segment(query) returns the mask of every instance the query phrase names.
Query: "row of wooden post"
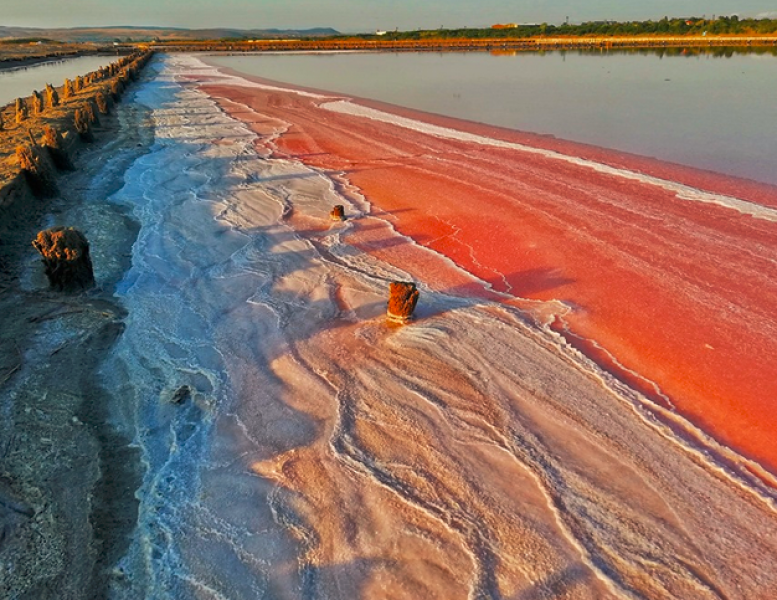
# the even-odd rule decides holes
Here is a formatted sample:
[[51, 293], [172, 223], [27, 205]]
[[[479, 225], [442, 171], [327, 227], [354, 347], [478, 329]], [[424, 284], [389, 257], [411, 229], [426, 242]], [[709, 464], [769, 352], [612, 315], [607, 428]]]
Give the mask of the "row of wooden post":
[[[41, 255], [45, 273], [52, 288], [60, 291], [69, 292], [84, 290], [95, 284], [88, 240], [77, 228], [60, 226], [41, 231], [32, 243]], [[100, 88], [73, 112], [73, 127], [83, 141], [93, 141], [92, 125], [99, 124], [98, 114], [109, 115], [111, 104], [119, 101], [123, 92], [131, 80], [137, 79], [139, 72], [151, 58], [151, 52], [129, 56], [85, 76], [76, 77], [73, 81], [66, 79], [62, 91], [63, 98], [69, 99], [89, 85], [114, 77], [107, 85]], [[40, 151], [31, 132], [32, 146], [18, 146], [16, 152], [20, 168], [36, 197], [56, 194], [56, 184], [52, 176], [44, 166]], [[62, 133], [47, 123], [43, 128], [42, 145], [57, 170], [72, 170], [74, 166], [68, 154]], [[37, 91], [33, 93], [33, 109], [37, 115], [42, 113], [46, 105], [51, 108], [60, 106], [59, 93], [48, 83], [45, 100]], [[16, 102], [17, 122], [22, 122], [27, 118], [26, 105], [19, 98]]]
[[[75, 228], [55, 227], [40, 232], [32, 244], [41, 254], [45, 272], [51, 287], [57, 290], [69, 292], [87, 289], [95, 283], [88, 242], [83, 233]], [[389, 297], [387, 311], [387, 320], [392, 323], [405, 324], [411, 319], [419, 297], [416, 283], [395, 281], [389, 284]]]
[[[136, 79], [139, 71], [145, 64], [153, 53], [145, 52], [126, 56], [111, 64], [82, 76], [78, 76], [73, 79], [65, 79], [62, 89], [62, 99], [70, 99], [74, 97], [87, 87], [108, 79], [115, 78], [110, 84], [109, 90], [104, 90], [103, 95], [109, 92], [114, 96], [118, 96], [129, 81]], [[50, 84], [46, 84], [44, 95], [35, 89], [29, 99], [17, 98], [14, 104], [16, 124], [21, 124], [29, 118], [31, 108], [33, 115], [41, 115], [48, 109], [55, 108], [61, 105], [59, 92]], [[0, 110], [0, 131], [6, 126]]]
[[[144, 66], [150, 58], [150, 53], [128, 56], [97, 71], [75, 79], [75, 88], [70, 80], [65, 81], [63, 96], [69, 97], [72, 89], [80, 89], [84, 81], [92, 82], [101, 81], [112, 73], [117, 73], [114, 79], [87, 98], [73, 111], [73, 129], [83, 141], [90, 142], [94, 139], [92, 127], [99, 124], [98, 113], [105, 115], [109, 114], [112, 103], [119, 101], [122, 94], [131, 79], [136, 79], [140, 68]], [[66, 171], [74, 168], [67, 151], [62, 132], [47, 124], [43, 127], [42, 148], [38, 148], [38, 144], [30, 129], [28, 133], [31, 141], [31, 146], [19, 145], [16, 150], [16, 154], [20, 169], [34, 195], [38, 197], [56, 196], [57, 188], [55, 179], [40, 152], [44, 149], [56, 170]], [[59, 94], [50, 84], [46, 86], [46, 97], [50, 107], [60, 106]], [[26, 115], [26, 106], [19, 98], [16, 103], [18, 121], [20, 113]], [[43, 102], [42, 96], [35, 91], [32, 98], [39, 98]]]

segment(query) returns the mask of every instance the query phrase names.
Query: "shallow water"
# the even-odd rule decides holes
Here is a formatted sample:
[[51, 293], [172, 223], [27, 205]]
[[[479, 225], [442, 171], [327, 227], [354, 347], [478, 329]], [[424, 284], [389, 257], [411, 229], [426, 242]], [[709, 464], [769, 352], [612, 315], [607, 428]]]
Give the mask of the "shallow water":
[[547, 52], [495, 56], [485, 53], [364, 53], [230, 56], [212, 56], [213, 63], [263, 78], [362, 97], [449, 116], [588, 143], [770, 183], [777, 183], [772, 157], [777, 136], [777, 109], [771, 99], [777, 92], [777, 57], [770, 54], [738, 54], [728, 57], [642, 53]]
[[86, 56], [43, 63], [14, 69], [0, 70], [0, 107], [14, 101], [20, 97], [25, 98], [31, 95], [34, 90], [40, 91], [44, 89], [47, 83], [57, 86], [61, 86], [66, 78], [73, 78], [96, 70], [107, 65], [116, 60], [116, 56]]
[[[125, 332], [103, 367], [104, 383], [121, 402], [113, 417], [141, 449], [146, 473], [139, 493], [140, 515], [131, 550], [114, 571], [113, 598], [543, 598], [565, 593], [571, 598], [758, 598], [777, 584], [777, 524], [774, 493], [751, 485], [677, 434], [684, 422], [657, 417], [650, 403], [584, 358], [555, 333], [529, 324], [524, 313], [503, 304], [436, 293], [418, 273], [401, 271], [344, 242], [351, 225], [329, 221], [330, 206], [344, 203], [352, 220], [368, 216], [369, 202], [330, 173], [268, 155], [273, 138], [291, 125], [243, 107], [235, 108], [261, 128], [262, 141], [186, 80], [191, 76], [222, 81], [216, 71], [189, 56], [158, 58], [161, 74], [138, 92], [138, 101], [152, 109], [157, 142], [127, 173], [124, 186], [110, 200], [130, 207], [141, 226], [130, 269], [116, 293], [129, 312]], [[386, 284], [396, 278], [421, 282], [422, 300], [413, 325], [395, 329], [384, 324]], [[192, 395], [179, 404], [170, 401], [181, 385], [189, 385]], [[396, 244], [415, 244], [394, 232]]]

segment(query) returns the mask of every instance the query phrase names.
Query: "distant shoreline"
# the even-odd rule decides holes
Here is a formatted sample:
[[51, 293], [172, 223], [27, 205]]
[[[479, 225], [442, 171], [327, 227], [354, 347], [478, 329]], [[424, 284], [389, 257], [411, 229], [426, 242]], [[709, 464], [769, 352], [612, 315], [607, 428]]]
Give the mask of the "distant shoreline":
[[341, 50], [382, 51], [493, 51], [505, 50], [526, 51], [540, 51], [566, 49], [615, 49], [703, 47], [777, 47], [777, 35], [723, 35], [663, 36], [641, 35], [637, 36], [566, 36], [515, 38], [433, 38], [414, 40], [336, 39], [300, 40], [296, 39], [237, 41], [203, 41], [179, 43], [157, 43], [147, 45], [151, 49], [169, 52], [227, 51], [238, 52], [324, 51]]
[[34, 56], [22, 58], [0, 58], [0, 71], [6, 71], [35, 66], [51, 62], [101, 54], [101, 51], [87, 50], [81, 50], [75, 52], [62, 54], [50, 55]]

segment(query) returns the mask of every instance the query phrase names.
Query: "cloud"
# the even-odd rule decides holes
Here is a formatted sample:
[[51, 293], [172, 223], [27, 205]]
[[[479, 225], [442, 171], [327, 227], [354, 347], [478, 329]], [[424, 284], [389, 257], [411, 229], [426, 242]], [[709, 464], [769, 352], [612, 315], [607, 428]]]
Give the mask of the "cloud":
[[756, 14], [756, 19], [777, 19], [777, 11], [770, 11], [766, 12], [763, 12]]

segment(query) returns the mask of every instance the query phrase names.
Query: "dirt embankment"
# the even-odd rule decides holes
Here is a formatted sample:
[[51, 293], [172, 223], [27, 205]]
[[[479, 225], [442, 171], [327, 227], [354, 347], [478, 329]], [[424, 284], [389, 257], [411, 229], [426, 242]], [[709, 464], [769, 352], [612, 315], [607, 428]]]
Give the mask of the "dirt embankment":
[[112, 49], [104, 45], [47, 42], [38, 43], [34, 42], [2, 42], [0, 46], [0, 69], [15, 68], [29, 66], [42, 62], [95, 54], [101, 52]]
[[[113, 285], [127, 267], [137, 227], [119, 206], [80, 207], [85, 191], [104, 167], [106, 157], [126, 147], [138, 153], [150, 143], [151, 130], [140, 126], [144, 115], [138, 107], [114, 104], [147, 62], [147, 56], [134, 56], [116, 67], [82, 77], [71, 93], [57, 87], [58, 103], [54, 106], [44, 94], [44, 109], [37, 114], [30, 97], [26, 118], [16, 121], [16, 105], [1, 109], [5, 127], [0, 133], [0, 412], [0, 598], [104, 598], [111, 567], [121, 555], [136, 518], [135, 492], [139, 475], [136, 452], [108, 424], [107, 398], [94, 377], [100, 361], [123, 329], [124, 310], [111, 298]], [[72, 296], [47, 289], [45, 279], [37, 279], [37, 261], [30, 251], [36, 232], [64, 220], [77, 227], [85, 220], [93, 224], [88, 233], [99, 241], [97, 253], [111, 255], [111, 267], [102, 269], [103, 277], [92, 290]], [[108, 101], [101, 111], [99, 93]], [[18, 159], [23, 153], [28, 157], [24, 165]], [[17, 156], [17, 148], [27, 149]]]

